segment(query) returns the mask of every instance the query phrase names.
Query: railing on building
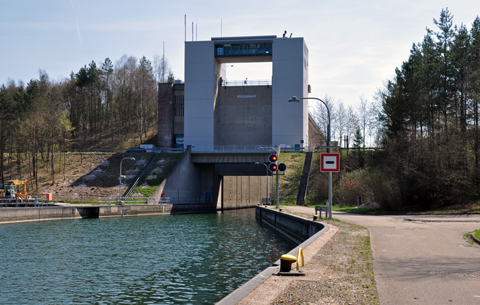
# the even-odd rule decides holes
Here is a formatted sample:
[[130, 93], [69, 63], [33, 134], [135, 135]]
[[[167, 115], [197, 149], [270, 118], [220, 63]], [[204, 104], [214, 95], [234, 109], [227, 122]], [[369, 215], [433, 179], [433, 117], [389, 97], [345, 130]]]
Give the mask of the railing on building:
[[221, 85], [225, 87], [232, 86], [272, 86], [272, 80], [230, 80], [226, 79], [222, 81]]
[[[268, 144], [264, 144], [262, 145], [224, 145], [204, 146], [192, 146], [191, 149], [192, 152], [240, 152], [265, 152], [270, 150], [265, 148], [272, 146]], [[298, 145], [281, 145], [281, 152], [295, 152], [314, 151], [315, 147], [308, 147], [302, 146]], [[273, 149], [270, 151], [274, 151]]]

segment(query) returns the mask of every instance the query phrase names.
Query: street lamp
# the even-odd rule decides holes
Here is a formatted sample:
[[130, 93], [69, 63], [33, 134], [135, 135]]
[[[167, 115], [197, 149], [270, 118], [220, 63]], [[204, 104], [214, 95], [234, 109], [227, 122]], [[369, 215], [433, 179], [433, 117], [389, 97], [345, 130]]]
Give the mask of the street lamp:
[[[330, 119], [330, 113], [328, 105], [322, 100], [318, 98], [312, 97], [300, 97], [294, 96], [288, 100], [290, 101], [288, 102], [300, 102], [300, 100], [309, 99], [311, 99], [319, 101], [323, 103], [327, 109], [328, 118], [327, 137], [327, 152], [330, 153], [331, 151], [331, 136], [330, 132], [331, 128]], [[327, 218], [332, 219], [332, 172], [329, 172], [329, 177], [328, 204], [327, 210], [328, 210], [329, 217]]]
[[[276, 187], [276, 208], [279, 209], [279, 172], [277, 169], [276, 174], [276, 180], [277, 178]], [[277, 157], [279, 157], [278, 150], [273, 147], [260, 147], [257, 149], [273, 149], [276, 153]]]
[[268, 166], [264, 163], [255, 162], [256, 165], [261, 164], [263, 164], [266, 168], [266, 196], [265, 200], [266, 198], [265, 204], [267, 204], [268, 198]]
[[120, 175], [118, 179], [119, 179], [119, 197], [118, 202], [121, 203], [121, 194], [122, 178], [126, 178], [126, 176], [124, 174], [122, 177], [122, 164], [124, 160], [130, 160], [134, 161], [136, 159], [133, 157], [126, 157], [122, 159], [120, 163]]

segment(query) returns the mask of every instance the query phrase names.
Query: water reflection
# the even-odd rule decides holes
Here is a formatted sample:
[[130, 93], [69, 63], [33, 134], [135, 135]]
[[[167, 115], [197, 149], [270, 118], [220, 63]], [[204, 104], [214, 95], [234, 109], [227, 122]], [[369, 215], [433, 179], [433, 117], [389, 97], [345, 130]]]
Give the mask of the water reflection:
[[222, 298], [275, 261], [281, 255], [297, 245], [256, 220], [253, 209], [216, 214], [159, 216], [43, 222], [0, 226], [0, 255], [3, 259], [0, 265], [0, 303], [26, 304], [85, 303], [112, 304], [197, 304], [201, 303], [210, 304]]

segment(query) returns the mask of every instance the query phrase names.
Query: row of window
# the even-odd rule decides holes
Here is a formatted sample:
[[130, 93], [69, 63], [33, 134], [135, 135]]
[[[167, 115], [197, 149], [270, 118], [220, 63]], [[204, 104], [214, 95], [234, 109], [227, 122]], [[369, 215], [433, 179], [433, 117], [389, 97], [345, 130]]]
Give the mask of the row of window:
[[246, 43], [242, 44], [231, 44], [215, 45], [215, 56], [219, 57], [238, 56], [255, 56], [268, 55], [272, 55], [272, 43]]

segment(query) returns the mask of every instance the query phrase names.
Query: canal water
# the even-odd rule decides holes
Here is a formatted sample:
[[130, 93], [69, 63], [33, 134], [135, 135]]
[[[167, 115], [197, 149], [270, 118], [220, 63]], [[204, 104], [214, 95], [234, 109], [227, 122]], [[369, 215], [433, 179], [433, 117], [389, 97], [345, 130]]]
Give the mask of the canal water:
[[174, 215], [55, 221], [4, 225], [0, 226], [0, 304], [200, 304], [214, 304], [267, 267], [285, 253], [294, 248], [296, 244], [256, 219], [254, 209], [249, 209], [215, 214]]

